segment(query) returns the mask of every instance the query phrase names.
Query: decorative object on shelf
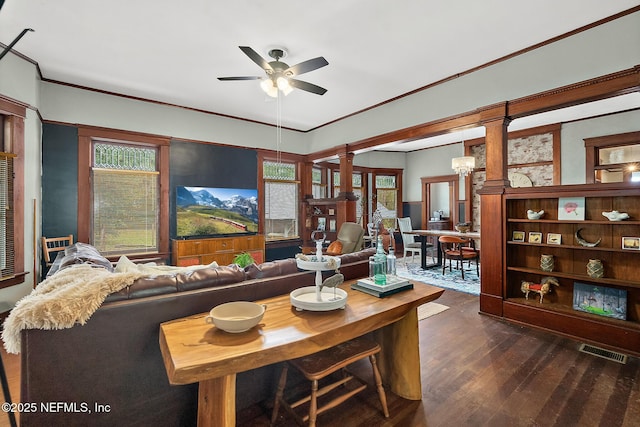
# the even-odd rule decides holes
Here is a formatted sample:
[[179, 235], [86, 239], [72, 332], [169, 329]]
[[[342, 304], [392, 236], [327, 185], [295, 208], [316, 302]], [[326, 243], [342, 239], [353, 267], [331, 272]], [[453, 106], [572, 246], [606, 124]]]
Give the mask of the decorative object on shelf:
[[455, 228], [458, 232], [465, 233], [469, 231], [471, 227], [471, 223], [467, 222], [463, 222], [465, 223], [459, 223], [455, 225]]
[[558, 220], [585, 220], [585, 197], [571, 197], [569, 198], [558, 198]]
[[604, 287], [597, 285], [592, 285], [578, 282], [574, 282], [573, 291], [573, 309], [576, 310], [598, 315], [622, 320], [626, 320], [627, 308], [627, 290]]
[[323, 281], [320, 287], [320, 292], [324, 287], [331, 288], [335, 288], [344, 282], [344, 275], [340, 273], [338, 273], [334, 275], [330, 277], [329, 277]]
[[616, 210], [612, 210], [614, 211], [606, 212], [607, 211], [602, 212], [602, 215], [609, 219], [609, 221], [620, 221], [624, 220], [629, 219], [629, 217], [628, 213], [623, 212], [619, 212]]
[[578, 228], [574, 234], [576, 239], [581, 246], [586, 247], [594, 247], [598, 245], [601, 241], [601, 238], [599, 239], [595, 242], [591, 243], [585, 240], [580, 236], [580, 231], [584, 229], [582, 228]]
[[516, 242], [524, 242], [525, 240], [525, 231], [513, 231], [512, 236], [512, 240]]
[[317, 229], [323, 231], [326, 229], [326, 218], [324, 217], [319, 217], [318, 220], [318, 224]]
[[328, 215], [335, 215], [335, 209], [333, 208], [329, 208], [328, 211]]
[[542, 233], [540, 232], [529, 232], [528, 242], [531, 243], [542, 243]]
[[548, 272], [552, 272], [554, 267], [554, 256], [550, 254], [543, 254], [541, 255], [540, 264], [540, 269], [543, 271]]
[[397, 259], [394, 252], [395, 241], [392, 229], [390, 231], [391, 238], [387, 256], [387, 276], [396, 276], [397, 272], [396, 266], [397, 262]]
[[376, 248], [376, 252], [373, 256], [369, 257], [369, 276], [374, 280], [375, 284], [380, 285], [386, 284], [387, 264], [387, 257], [384, 251], [382, 241], [382, 236], [378, 236]]
[[592, 278], [602, 278], [604, 275], [604, 267], [602, 261], [598, 259], [590, 259], [587, 264], [587, 275]]
[[530, 292], [538, 293], [540, 296], [540, 303], [543, 303], [543, 299], [545, 294], [551, 293], [553, 289], [552, 286], [560, 286], [558, 279], [554, 277], [549, 276], [543, 278], [539, 284], [533, 283], [534, 282], [522, 281], [521, 284], [521, 290], [525, 295], [525, 299], [527, 299]]
[[472, 156], [465, 156], [452, 159], [452, 168], [459, 176], [465, 177], [472, 172], [475, 167], [475, 158]]
[[334, 232], [336, 231], [336, 220], [334, 219], [330, 219], [329, 222], [329, 231]]
[[536, 220], [541, 219], [545, 212], [546, 211], [542, 210], [536, 212], [532, 210], [528, 210], [527, 213], [527, 218], [531, 220]]
[[560, 245], [561, 243], [562, 235], [558, 233], [548, 233], [547, 236], [547, 244], [553, 244]]
[[508, 177], [510, 182], [510, 186], [514, 188], [523, 187], [532, 187], [533, 184], [530, 178], [526, 175], [522, 173], [514, 172], [509, 172]]
[[313, 214], [316, 215], [322, 215], [322, 210], [318, 207], [314, 207]]
[[640, 250], [640, 237], [622, 237], [622, 249], [635, 250]]

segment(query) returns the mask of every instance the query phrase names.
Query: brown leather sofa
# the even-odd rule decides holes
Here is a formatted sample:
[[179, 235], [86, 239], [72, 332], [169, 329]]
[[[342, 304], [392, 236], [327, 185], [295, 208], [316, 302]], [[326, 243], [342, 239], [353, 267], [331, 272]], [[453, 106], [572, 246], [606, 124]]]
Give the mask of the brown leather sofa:
[[[25, 409], [20, 416], [21, 426], [63, 425], [68, 426], [188, 426], [196, 424], [197, 400], [197, 385], [173, 386], [169, 384], [158, 344], [159, 323], [208, 311], [215, 305], [236, 300], [257, 300], [287, 293], [300, 287], [314, 285], [314, 272], [298, 270], [294, 258], [250, 266], [243, 270], [236, 266], [208, 268], [187, 273], [143, 278], [124, 290], [111, 295], [86, 324], [63, 330], [22, 330], [21, 365], [21, 401]], [[237, 374], [237, 408], [241, 409], [272, 397], [276, 384], [277, 369], [273, 365]], [[368, 272], [368, 258], [373, 252], [369, 249], [341, 256], [341, 271], [347, 280], [366, 276]]]

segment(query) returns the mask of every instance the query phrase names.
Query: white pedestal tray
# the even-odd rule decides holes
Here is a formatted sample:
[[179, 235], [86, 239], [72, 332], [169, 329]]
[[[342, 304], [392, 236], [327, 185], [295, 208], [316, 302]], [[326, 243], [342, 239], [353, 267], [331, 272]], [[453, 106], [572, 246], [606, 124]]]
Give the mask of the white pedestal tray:
[[[291, 303], [297, 310], [320, 311], [328, 311], [338, 309], [342, 309], [346, 306], [347, 298], [347, 293], [343, 290], [339, 288], [324, 288], [320, 290], [322, 283], [322, 271], [335, 270], [340, 266], [340, 258], [322, 255], [319, 262], [317, 255], [313, 255], [307, 260], [296, 259], [298, 268], [305, 270], [316, 271], [315, 286], [310, 286], [297, 289], [290, 293], [290, 299]], [[335, 260], [334, 266], [329, 264], [329, 260]]]

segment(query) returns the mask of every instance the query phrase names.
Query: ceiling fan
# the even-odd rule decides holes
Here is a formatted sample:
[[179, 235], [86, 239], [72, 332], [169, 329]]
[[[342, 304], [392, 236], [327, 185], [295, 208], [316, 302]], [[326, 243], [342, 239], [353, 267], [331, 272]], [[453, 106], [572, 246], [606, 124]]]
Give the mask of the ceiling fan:
[[292, 88], [296, 88], [319, 95], [326, 93], [327, 89], [321, 87], [311, 83], [295, 79], [293, 77], [316, 70], [329, 64], [324, 57], [319, 57], [304, 61], [296, 65], [291, 66], [279, 60], [287, 55], [286, 49], [280, 48], [276, 48], [269, 50], [268, 55], [275, 60], [269, 62], [248, 46], [238, 46], [246, 55], [266, 72], [266, 77], [252, 76], [224, 77], [219, 77], [218, 80], [225, 81], [252, 80], [262, 80], [261, 85], [262, 89], [269, 95], [273, 97], [278, 97], [278, 89], [286, 95], [291, 92]]

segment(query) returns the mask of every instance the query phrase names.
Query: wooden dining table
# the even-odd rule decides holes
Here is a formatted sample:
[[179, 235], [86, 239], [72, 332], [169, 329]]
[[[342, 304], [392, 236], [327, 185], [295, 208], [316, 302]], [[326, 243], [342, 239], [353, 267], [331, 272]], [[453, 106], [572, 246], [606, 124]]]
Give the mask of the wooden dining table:
[[383, 298], [378, 298], [350, 288], [350, 281], [340, 286], [348, 294], [346, 308], [329, 311], [299, 311], [291, 305], [289, 294], [257, 301], [267, 307], [263, 318], [259, 325], [246, 332], [235, 334], [227, 333], [205, 322], [206, 312], [160, 324], [159, 342], [169, 382], [173, 385], [199, 383], [198, 408], [198, 426], [235, 426], [235, 386], [237, 373], [312, 354], [370, 332], [382, 348], [379, 358], [379, 365], [385, 386], [392, 392], [406, 399], [418, 400], [422, 398], [421, 383], [417, 307], [438, 298], [445, 290], [416, 281], [414, 288]]
[[459, 232], [455, 230], [425, 230], [417, 229], [419, 230], [406, 231], [403, 233], [415, 235], [419, 238], [421, 245], [421, 268], [424, 269], [438, 267], [442, 266], [442, 253], [438, 241], [434, 242], [437, 252], [437, 262], [435, 263], [427, 264], [426, 256], [428, 245], [427, 241], [429, 237], [450, 236], [455, 236], [465, 238], [473, 239], [477, 241], [480, 240], [480, 233], [471, 231], [467, 232]]

